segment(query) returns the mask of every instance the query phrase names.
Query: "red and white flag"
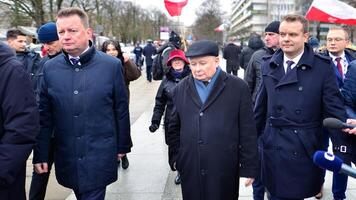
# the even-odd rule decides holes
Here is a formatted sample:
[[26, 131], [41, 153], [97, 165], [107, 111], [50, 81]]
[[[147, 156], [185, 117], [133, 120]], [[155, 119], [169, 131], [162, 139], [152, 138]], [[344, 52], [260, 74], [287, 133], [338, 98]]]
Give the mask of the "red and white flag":
[[175, 16], [180, 16], [181, 14], [181, 12], [184, 6], [187, 4], [188, 0], [164, 0], [165, 6], [168, 12], [172, 17]]
[[225, 29], [225, 24], [222, 24], [213, 30], [216, 32], [223, 32]]
[[312, 20], [316, 21], [334, 23], [352, 25], [356, 25], [356, 9], [349, 5], [345, 3], [338, 0], [314, 0], [309, 9], [306, 15], [307, 20]]

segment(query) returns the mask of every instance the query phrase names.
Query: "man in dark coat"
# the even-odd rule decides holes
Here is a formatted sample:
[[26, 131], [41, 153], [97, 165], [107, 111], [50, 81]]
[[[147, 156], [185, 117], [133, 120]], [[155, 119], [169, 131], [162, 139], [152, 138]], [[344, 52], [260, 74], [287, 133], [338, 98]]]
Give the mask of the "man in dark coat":
[[185, 78], [176, 86], [173, 97], [173, 101], [176, 109], [173, 109], [168, 131], [169, 161], [172, 170], [178, 170], [181, 174], [181, 181], [183, 200], [238, 200], [239, 180], [240, 176], [249, 178], [247, 185], [251, 184], [254, 177], [259, 173], [257, 147], [257, 137], [253, 118], [251, 98], [248, 87], [244, 81], [232, 75], [223, 72], [219, 66], [218, 46], [215, 42], [203, 40], [193, 43], [185, 54], [189, 58], [192, 74]]
[[[337, 82], [340, 89], [344, 86], [344, 78], [347, 73], [351, 62], [356, 59], [355, 55], [350, 51], [346, 49], [346, 48], [349, 43], [349, 37], [348, 32], [341, 27], [334, 27], [330, 28], [327, 34], [327, 41], [326, 45], [327, 49], [323, 54], [331, 58], [333, 65], [334, 73], [337, 79]], [[350, 165], [354, 154], [355, 144], [353, 137], [343, 134], [342, 137], [334, 138], [332, 142], [333, 142], [333, 149], [335, 154], [343, 159], [344, 163]], [[334, 172], [333, 177], [333, 181], [332, 188], [333, 196], [335, 200], [342, 200], [346, 198], [345, 194], [347, 186], [348, 176]], [[326, 139], [324, 142], [324, 150], [326, 151], [328, 147], [329, 141], [329, 137], [325, 137]], [[328, 136], [328, 130], [324, 133]]]
[[16, 52], [16, 58], [22, 63], [25, 70], [29, 74], [32, 81], [33, 89], [36, 90], [37, 84], [38, 75], [40, 62], [41, 60], [40, 54], [37, 53], [26, 48], [27, 41], [27, 37], [24, 33], [17, 29], [12, 29], [7, 31], [7, 42], [12, 49]]
[[[322, 121], [324, 117], [334, 117], [344, 121], [347, 117], [342, 104], [341, 94], [338, 89], [330, 60], [314, 53], [311, 47], [305, 43], [308, 38], [308, 22], [303, 16], [291, 14], [284, 17], [279, 27], [280, 39], [280, 49], [272, 56], [267, 58], [262, 67], [262, 83], [257, 98], [255, 108], [255, 116], [257, 127], [257, 132], [261, 134], [262, 152], [262, 180], [270, 193], [272, 200], [289, 199], [302, 199], [316, 195], [320, 190], [323, 181], [322, 170], [313, 164], [312, 157], [315, 151], [322, 149]], [[346, 134], [341, 132], [337, 134]]]
[[152, 56], [156, 54], [156, 49], [153, 45], [152, 43], [153, 43], [151, 39], [148, 39], [147, 41], [147, 45], [144, 47], [143, 52], [144, 57], [145, 55], [146, 69], [146, 75], [147, 81], [151, 82], [152, 80], [152, 66], [153, 60]]
[[[262, 77], [261, 70], [261, 66], [263, 62], [263, 57], [273, 55], [275, 51], [279, 48], [279, 29], [280, 21], [272, 21], [265, 29], [265, 42], [266, 46], [261, 49], [257, 50], [252, 56], [249, 63], [246, 71], [244, 80], [246, 81], [250, 89], [252, 96], [252, 101], [254, 106], [257, 95], [257, 92], [260, 86]], [[264, 198], [265, 188], [261, 180], [258, 176], [253, 183], [253, 196], [254, 200], [263, 200]]]
[[41, 128], [38, 140], [38, 151], [35, 151], [35, 169], [38, 174], [48, 172], [49, 145], [53, 132], [55, 143], [55, 164], [57, 181], [64, 186], [73, 189], [78, 200], [104, 200], [107, 185], [117, 180], [117, 171], [118, 165], [117, 160], [130, 151], [132, 144], [130, 134], [130, 126], [128, 108], [128, 102], [122, 70], [121, 61], [102, 52], [96, 50], [90, 41], [92, 34], [92, 30], [89, 26], [88, 17], [85, 12], [77, 8], [66, 8], [59, 12], [57, 18], [57, 28], [64, 53], [46, 62], [44, 68], [43, 81], [40, 92], [40, 106]]
[[25, 188], [26, 166], [26, 161], [30, 154], [35, 143], [35, 138], [38, 133], [39, 125], [39, 119], [37, 106], [35, 100], [34, 94], [29, 76], [25, 71], [21, 63], [16, 59], [12, 50], [4, 43], [0, 43], [0, 199], [5, 200], [26, 200]]
[[223, 51], [223, 58], [226, 59], [226, 71], [228, 74], [232, 74], [236, 76], [237, 76], [237, 71], [239, 70], [240, 62], [240, 58], [241, 48], [238, 46], [234, 44], [234, 40], [231, 40], [226, 46]]
[[260, 36], [261, 35], [252, 34], [248, 42], [248, 46], [243, 47], [240, 57], [240, 66], [245, 70], [246, 70], [249, 62], [253, 53], [260, 49], [264, 47], [264, 44]]
[[[47, 53], [47, 56], [42, 59], [40, 63], [36, 90], [38, 91], [43, 80], [43, 67], [46, 62], [51, 59], [55, 57], [61, 53], [62, 47], [61, 43], [59, 41], [55, 22], [50, 22], [43, 25], [39, 28], [37, 32], [39, 41], [43, 44], [43, 46]], [[46, 192], [47, 185], [54, 158], [54, 138], [51, 138], [50, 149], [48, 163], [48, 172], [43, 174], [37, 174], [34, 169], [29, 192], [29, 200], [44, 200]], [[37, 102], [39, 103], [39, 92], [36, 93]], [[37, 151], [36, 147], [33, 151]], [[35, 155], [39, 155], [36, 152]], [[36, 161], [36, 158], [32, 159]]]

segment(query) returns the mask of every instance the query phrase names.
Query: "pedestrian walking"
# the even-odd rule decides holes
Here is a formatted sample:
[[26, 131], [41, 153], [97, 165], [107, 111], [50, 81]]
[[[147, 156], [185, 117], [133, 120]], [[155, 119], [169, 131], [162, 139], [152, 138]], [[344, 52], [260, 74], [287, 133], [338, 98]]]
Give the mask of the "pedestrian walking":
[[153, 60], [152, 55], [153, 57], [156, 53], [156, 48], [152, 45], [153, 41], [150, 39], [147, 40], [147, 45], [144, 47], [143, 52], [144, 57], [145, 55], [146, 69], [146, 77], [148, 82], [151, 82], [152, 80], [152, 66]]
[[63, 54], [45, 62], [40, 93], [40, 102], [39, 106], [41, 119], [41, 128], [38, 138], [38, 161], [35, 165], [36, 173], [48, 173], [48, 165], [49, 145], [52, 134], [54, 133], [55, 143], [55, 160], [56, 176], [58, 183], [73, 190], [78, 200], [86, 200], [91, 199], [104, 200], [105, 196], [106, 186], [117, 180], [118, 165], [117, 160], [122, 158], [126, 153], [130, 152], [132, 145], [130, 133], [130, 125], [128, 107], [128, 101], [121, 63], [118, 59], [96, 50], [91, 41], [92, 35], [92, 30], [89, 26], [88, 16], [83, 10], [71, 7], [59, 11], [56, 22], [59, 37], [63, 50]]
[[230, 41], [223, 50], [223, 58], [226, 59], [226, 71], [228, 74], [232, 74], [236, 76], [237, 76], [237, 71], [239, 70], [240, 66], [240, 57], [241, 51], [240, 47], [235, 44], [233, 39], [230, 40]]
[[249, 178], [246, 185], [251, 184], [259, 172], [258, 161], [256, 128], [253, 117], [251, 97], [248, 87], [244, 81], [235, 76], [223, 72], [219, 66], [219, 48], [215, 42], [206, 40], [194, 42], [188, 49], [186, 55], [189, 60], [192, 73], [180, 82], [174, 90], [173, 99], [175, 107], [172, 113], [169, 123], [167, 138], [170, 156], [169, 162], [172, 170], [179, 170], [181, 177], [182, 196], [184, 200], [233, 200], [238, 199], [239, 181], [240, 176]]

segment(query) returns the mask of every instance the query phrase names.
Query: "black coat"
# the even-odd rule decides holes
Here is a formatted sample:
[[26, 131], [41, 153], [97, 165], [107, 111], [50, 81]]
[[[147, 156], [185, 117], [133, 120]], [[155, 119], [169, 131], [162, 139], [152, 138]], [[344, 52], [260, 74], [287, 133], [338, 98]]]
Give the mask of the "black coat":
[[215, 83], [209, 96], [204, 104], [201, 102], [194, 83], [194, 78], [190, 75], [179, 83], [176, 88], [174, 94], [174, 101], [176, 109], [172, 114], [172, 119], [169, 124], [168, 135], [168, 142], [170, 150], [170, 166], [174, 170], [174, 163], [176, 163], [176, 168], [181, 174], [183, 200], [235, 200], [238, 198], [239, 182], [239, 177], [255, 177], [258, 173], [257, 137], [253, 117], [251, 99], [250, 93], [248, 87], [244, 81], [236, 77], [221, 71], [217, 78]]
[[234, 70], [238, 70], [240, 65], [240, 55], [241, 51], [240, 47], [232, 43], [230, 43], [224, 48], [223, 53], [223, 58], [226, 59], [226, 68], [229, 69]]
[[143, 50], [143, 54], [145, 57], [146, 64], [147, 66], [151, 66], [153, 62], [153, 60], [152, 56], [156, 54], [156, 49], [153, 45], [152, 43], [148, 43], [144, 48]]
[[[184, 78], [190, 74], [190, 71], [189, 66], [185, 66], [184, 70], [181, 77], [177, 78], [172, 75], [170, 71], [165, 75], [161, 83], [157, 92], [155, 100], [155, 104], [151, 121], [152, 124], [156, 124], [158, 127], [160, 124], [161, 119], [163, 115], [164, 112], [164, 120], [165, 136], [165, 140], [167, 144], [167, 134], [168, 124], [170, 120], [171, 116], [171, 113], [173, 109], [173, 91], [177, 84]], [[171, 67], [170, 70], [174, 70]]]
[[16, 59], [12, 50], [3, 43], [0, 43], [0, 129], [0, 199], [11, 200], [25, 200], [25, 180], [26, 162], [35, 143], [35, 138], [38, 133], [39, 127], [39, 117], [34, 95], [29, 76], [23, 68], [22, 64]]
[[128, 102], [121, 64], [120, 60], [97, 50], [93, 47], [80, 56], [81, 65], [72, 66], [67, 55], [63, 53], [46, 62], [44, 68], [43, 82], [40, 93], [40, 105], [41, 129], [38, 138], [38, 144], [34, 152], [34, 163], [48, 162], [50, 140], [53, 132], [55, 144], [55, 164], [57, 181], [62, 185], [83, 192], [103, 187], [117, 180], [117, 154], [130, 152], [132, 145], [130, 133], [130, 126], [128, 108]]
[[24, 68], [26, 72], [30, 74], [30, 78], [32, 82], [33, 88], [35, 91], [37, 86], [38, 75], [40, 71], [40, 66], [41, 58], [40, 54], [37, 53], [33, 51], [27, 51], [27, 50], [24, 52], [17, 52], [16, 54], [16, 58], [22, 63]]
[[[330, 59], [319, 55], [315, 55], [311, 47], [306, 45], [302, 56], [298, 64], [289, 73], [285, 75], [283, 63], [283, 52], [279, 50], [272, 56], [266, 59], [262, 66], [262, 83], [257, 98], [255, 108], [255, 116], [257, 128], [257, 132], [261, 134], [262, 152], [262, 180], [270, 193], [274, 196], [281, 198], [293, 198], [300, 199], [313, 196], [320, 192], [320, 189], [323, 182], [323, 174], [322, 169], [316, 166], [313, 162], [312, 158], [315, 151], [323, 149], [323, 135], [322, 122], [325, 117], [334, 117], [345, 121], [346, 114], [343, 107], [341, 95], [338, 89], [334, 72], [332, 68]], [[336, 134], [346, 134], [340, 131]]]
[[262, 40], [259, 36], [253, 36], [249, 39], [248, 44], [248, 46], [243, 47], [240, 57], [240, 66], [245, 70], [246, 70], [249, 62], [253, 53], [257, 51], [259, 49], [264, 47], [264, 44]]

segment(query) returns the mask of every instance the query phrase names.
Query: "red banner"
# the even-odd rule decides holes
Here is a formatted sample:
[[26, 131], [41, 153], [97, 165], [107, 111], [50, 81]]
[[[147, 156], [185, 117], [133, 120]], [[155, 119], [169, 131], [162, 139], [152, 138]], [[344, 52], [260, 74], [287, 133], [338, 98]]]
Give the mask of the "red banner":
[[187, 4], [188, 0], [164, 0], [165, 6], [168, 12], [171, 16], [180, 16], [181, 14], [181, 12], [184, 6]]

